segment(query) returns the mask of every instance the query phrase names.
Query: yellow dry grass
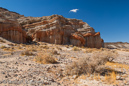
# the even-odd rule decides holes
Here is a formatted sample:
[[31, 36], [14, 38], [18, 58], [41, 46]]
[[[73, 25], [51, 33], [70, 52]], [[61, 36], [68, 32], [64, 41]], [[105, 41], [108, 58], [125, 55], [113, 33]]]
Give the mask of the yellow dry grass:
[[[113, 84], [114, 85], [118, 84], [118, 81], [116, 80], [116, 76], [119, 76], [119, 74], [116, 74], [118, 73], [114, 71], [116, 68], [122, 69], [126, 69], [128, 71], [129, 70], [129, 66], [125, 64], [123, 64], [112, 62], [108, 62], [104, 65], [111, 67], [109, 68], [113, 71], [112, 72], [109, 72], [109, 73], [105, 75], [105, 80], [102, 80], [105, 82], [109, 84]], [[125, 76], [125, 77], [127, 77], [127, 73]], [[126, 82], [125, 80], [124, 82]], [[122, 70], [121, 69], [121, 71], [122, 71]], [[123, 76], [123, 77], [124, 77], [124, 76]]]
[[119, 68], [123, 69], [123, 68], [127, 70], [129, 70], [129, 66], [125, 64], [116, 63], [112, 62], [108, 62], [104, 65], [109, 66], [113, 69], [115, 68]]
[[103, 48], [98, 49], [96, 48], [85, 48], [85, 52], [88, 53], [92, 53], [98, 51], [96, 52], [101, 51], [99, 52], [103, 51], [107, 51], [109, 49]]
[[117, 73], [113, 71], [107, 74], [105, 74], [105, 76], [104, 80], [101, 80], [107, 84], [110, 84], [117, 85], [118, 83], [116, 79], [117, 74], [115, 74]]
[[94, 80], [98, 80], [97, 81], [101, 80], [99, 72], [98, 74], [94, 73]]
[[78, 77], [80, 79], [84, 79], [85, 80], [88, 76], [85, 74], [83, 74]]

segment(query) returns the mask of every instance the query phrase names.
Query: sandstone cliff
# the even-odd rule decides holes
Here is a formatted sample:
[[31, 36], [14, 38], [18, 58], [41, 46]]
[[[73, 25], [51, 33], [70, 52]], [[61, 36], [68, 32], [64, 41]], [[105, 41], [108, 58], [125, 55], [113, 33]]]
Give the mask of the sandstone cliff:
[[[69, 44], [77, 46], [84, 46], [94, 48], [99, 48], [103, 46], [103, 39], [101, 39], [100, 34], [99, 32], [95, 32], [93, 28], [89, 26], [86, 22], [84, 22], [81, 20], [65, 18], [63, 16], [57, 15], [48, 16], [40, 17], [25, 17], [14, 12], [11, 12], [7, 10], [2, 8], [0, 8], [0, 14], [3, 17], [0, 17], [0, 19], [4, 19], [6, 20], [2, 21], [0, 25], [0, 36], [1, 36], [7, 39], [18, 43], [22, 42], [23, 43], [30, 41], [38, 41], [51, 43], [58, 44]], [[2, 12], [1, 10], [2, 9]]]
[[26, 43], [26, 32], [25, 32], [17, 21], [18, 18], [22, 16], [18, 14], [17, 13], [8, 11], [7, 9], [1, 8], [0, 9], [0, 37], [2, 37], [13, 42], [20, 43]]

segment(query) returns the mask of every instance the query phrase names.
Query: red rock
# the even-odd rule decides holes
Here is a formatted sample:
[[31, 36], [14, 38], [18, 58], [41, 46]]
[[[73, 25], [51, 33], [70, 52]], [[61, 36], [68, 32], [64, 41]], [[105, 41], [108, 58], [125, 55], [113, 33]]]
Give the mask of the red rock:
[[[30, 41], [32, 38], [32, 41], [36, 41], [52, 43], [57, 44], [69, 44], [77, 46], [82, 46], [94, 48], [99, 48], [103, 46], [103, 41], [100, 36], [100, 32], [97, 32], [96, 34], [95, 30], [86, 23], [81, 20], [65, 18], [63, 16], [57, 15], [48, 16], [40, 17], [25, 17], [21, 15], [14, 12], [11, 12], [7, 10], [0, 8], [0, 18], [1, 18], [0, 22], [2, 22], [0, 25], [0, 36], [2, 36], [2, 37], [17, 43], [24, 43]], [[8, 15], [5, 16], [4, 12], [6, 12]]]
[[[12, 20], [7, 18], [3, 15], [0, 16], [0, 36], [10, 41], [18, 43], [26, 43], [26, 32], [23, 30], [22, 29], [20, 25], [19, 26], [18, 22]], [[1, 11], [0, 13], [1, 14]]]

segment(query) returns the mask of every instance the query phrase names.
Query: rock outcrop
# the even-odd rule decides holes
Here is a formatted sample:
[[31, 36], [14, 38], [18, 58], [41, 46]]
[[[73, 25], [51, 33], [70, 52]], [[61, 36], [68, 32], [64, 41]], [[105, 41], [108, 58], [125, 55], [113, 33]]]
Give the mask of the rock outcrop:
[[105, 42], [104, 45], [105, 48], [114, 49], [129, 49], [129, 43], [125, 42]]
[[6, 9], [0, 8], [0, 37], [2, 37], [13, 42], [20, 43], [26, 43], [26, 32], [25, 32], [17, 21], [17, 17], [18, 19], [21, 15], [18, 14], [14, 12], [11, 12]]
[[[94, 48], [98, 48], [103, 47], [103, 39], [101, 39], [100, 34], [99, 32], [95, 32], [93, 28], [89, 26], [86, 22], [84, 22], [81, 20], [65, 18], [63, 16], [57, 15], [48, 16], [38, 17], [25, 17], [16, 13], [12, 12], [10, 12], [7, 10], [4, 11], [5, 12], [10, 14], [8, 15], [5, 14], [3, 15], [3, 11], [2, 12], [0, 10], [0, 15], [1, 15], [5, 17], [6, 17], [6, 21], [1, 23], [0, 28], [0, 32], [1, 32], [0, 36], [4, 37], [5, 38], [18, 43], [19, 42], [28, 42], [28, 40], [31, 41], [38, 41], [51, 43], [58, 44], [68, 44], [78, 46], [82, 46]], [[8, 23], [7, 19], [9, 20], [9, 24], [4, 24], [7, 23]], [[11, 16], [13, 17], [10, 17]]]

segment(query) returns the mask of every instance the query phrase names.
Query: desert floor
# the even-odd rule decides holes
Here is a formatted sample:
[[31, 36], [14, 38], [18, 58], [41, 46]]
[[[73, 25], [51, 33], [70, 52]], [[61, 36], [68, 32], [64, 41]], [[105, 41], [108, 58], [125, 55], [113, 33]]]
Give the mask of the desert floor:
[[[129, 50], [127, 49], [114, 49], [112, 50], [104, 48], [98, 49], [93, 48], [75, 47], [71, 45], [59, 45], [44, 43], [39, 42], [38, 44], [28, 44], [30, 45], [23, 44], [5, 43], [1, 42], [0, 45], [0, 86], [114, 86], [129, 86]], [[119, 55], [111, 62], [106, 62], [105, 66], [106, 65], [109, 75], [103, 74], [105, 75], [95, 73], [91, 74], [69, 75], [65, 75], [66, 67], [67, 66], [71, 63], [80, 59], [78, 58], [85, 58], [86, 56], [93, 57], [91, 56], [96, 52], [100, 52], [102, 51], [112, 51], [117, 53]], [[56, 61], [56, 63], [50, 63], [48, 64], [44, 62], [40, 62], [40, 60], [41, 59], [35, 58], [39, 56], [39, 58], [45, 55], [47, 53], [49, 53]], [[93, 62], [96, 60], [95, 58]]]

